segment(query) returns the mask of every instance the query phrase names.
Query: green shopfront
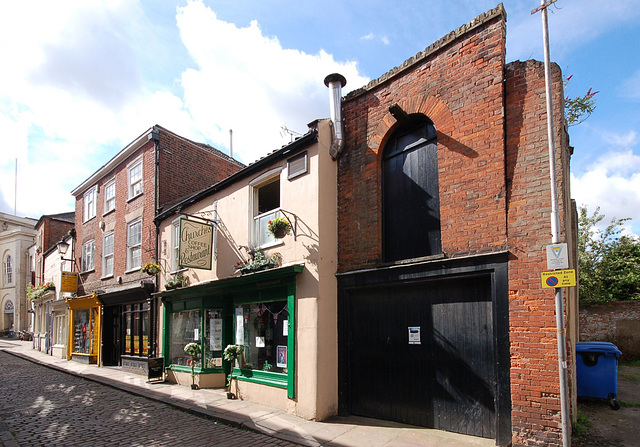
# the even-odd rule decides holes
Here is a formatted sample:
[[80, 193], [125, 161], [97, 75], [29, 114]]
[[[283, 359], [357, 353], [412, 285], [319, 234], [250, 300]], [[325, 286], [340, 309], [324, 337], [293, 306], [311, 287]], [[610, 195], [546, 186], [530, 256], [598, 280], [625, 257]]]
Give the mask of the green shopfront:
[[[289, 398], [293, 398], [295, 393], [295, 378], [296, 314], [296, 278], [303, 270], [303, 265], [292, 265], [241, 276], [207, 282], [183, 288], [157, 293], [163, 304], [163, 353], [168, 380], [185, 385], [191, 384], [192, 365], [196, 374], [195, 381], [201, 388], [216, 388], [225, 386], [225, 379], [231, 365], [222, 359], [224, 348], [231, 343], [243, 346], [243, 356], [234, 368], [234, 378], [241, 382], [250, 382], [285, 389]], [[183, 352], [185, 345], [192, 342], [199, 343], [202, 353], [195, 359]]]

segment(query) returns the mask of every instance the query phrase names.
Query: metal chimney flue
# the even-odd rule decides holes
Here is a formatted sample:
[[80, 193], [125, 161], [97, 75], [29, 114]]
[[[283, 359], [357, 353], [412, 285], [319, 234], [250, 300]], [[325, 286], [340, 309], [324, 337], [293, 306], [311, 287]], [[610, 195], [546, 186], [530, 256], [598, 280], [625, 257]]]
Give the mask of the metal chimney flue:
[[345, 86], [347, 82], [345, 77], [337, 73], [333, 73], [325, 77], [324, 82], [330, 91], [330, 115], [333, 127], [333, 140], [329, 152], [332, 158], [335, 160], [339, 157], [344, 147], [344, 142], [342, 116], [342, 94], [341, 89]]

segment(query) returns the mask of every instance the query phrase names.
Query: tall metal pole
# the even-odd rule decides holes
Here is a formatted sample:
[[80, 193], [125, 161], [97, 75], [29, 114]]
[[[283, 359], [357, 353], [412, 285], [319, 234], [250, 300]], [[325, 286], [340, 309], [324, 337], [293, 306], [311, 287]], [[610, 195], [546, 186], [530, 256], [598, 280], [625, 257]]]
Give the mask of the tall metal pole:
[[[556, 172], [555, 165], [556, 161], [555, 152], [555, 137], [553, 117], [552, 89], [549, 48], [547, 7], [557, 0], [541, 1], [541, 6], [532, 11], [532, 15], [541, 9], [542, 17], [544, 52], [546, 99], [546, 106], [548, 133], [551, 201], [551, 222], [552, 244], [560, 243], [560, 221], [558, 209]], [[563, 288], [556, 288], [555, 293], [555, 302], [559, 371], [563, 447], [570, 447], [570, 430], [566, 348], [566, 338], [564, 320]]]

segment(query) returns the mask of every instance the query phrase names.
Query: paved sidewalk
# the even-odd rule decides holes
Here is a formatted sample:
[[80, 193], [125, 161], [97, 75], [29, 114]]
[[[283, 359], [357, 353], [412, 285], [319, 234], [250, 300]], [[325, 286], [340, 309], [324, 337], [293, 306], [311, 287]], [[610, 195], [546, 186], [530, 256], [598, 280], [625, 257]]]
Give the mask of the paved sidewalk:
[[[336, 417], [324, 422], [314, 422], [305, 420], [276, 409], [240, 400], [227, 400], [225, 391], [209, 389], [193, 390], [187, 387], [166, 383], [148, 383], [146, 376], [128, 373], [115, 368], [106, 368], [58, 359], [32, 349], [32, 342], [7, 339], [0, 339], [0, 349], [6, 352], [48, 367], [171, 405], [192, 413], [207, 416], [231, 425], [248, 429], [280, 439], [308, 446], [346, 447], [351, 446], [382, 447], [416, 447], [425, 446], [434, 447], [495, 446], [495, 440], [474, 437], [359, 417]], [[11, 447], [18, 446], [5, 424], [0, 421], [0, 447]]]

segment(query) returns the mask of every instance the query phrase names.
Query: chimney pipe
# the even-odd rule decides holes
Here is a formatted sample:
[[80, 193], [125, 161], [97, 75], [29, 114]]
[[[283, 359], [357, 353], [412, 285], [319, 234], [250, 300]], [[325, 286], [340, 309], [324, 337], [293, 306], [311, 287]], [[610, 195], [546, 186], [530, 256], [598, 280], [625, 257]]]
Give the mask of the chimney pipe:
[[229, 131], [230, 140], [229, 151], [229, 155], [232, 159], [233, 157], [233, 131], [231, 128]]
[[332, 158], [335, 160], [340, 156], [344, 146], [344, 142], [342, 116], [342, 96], [341, 89], [346, 85], [346, 81], [345, 77], [337, 73], [334, 73], [327, 76], [324, 80], [325, 85], [330, 89], [330, 105], [331, 119], [333, 126], [333, 140], [329, 152]]

